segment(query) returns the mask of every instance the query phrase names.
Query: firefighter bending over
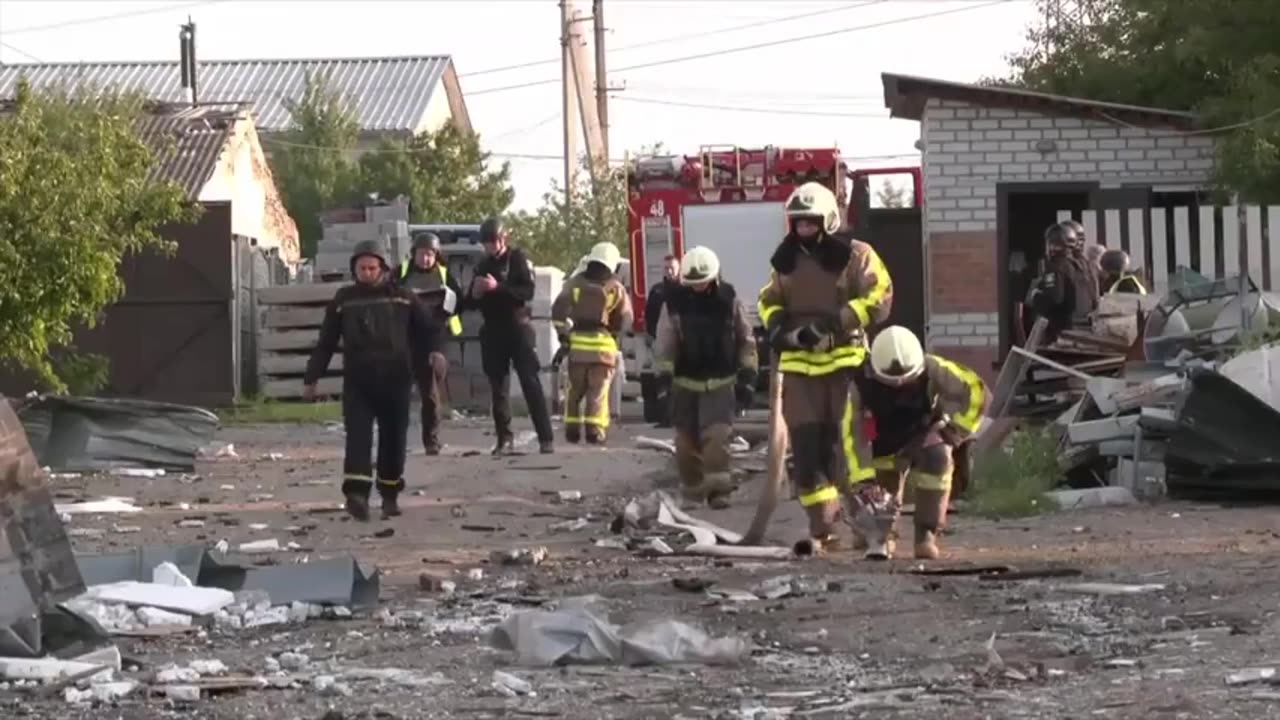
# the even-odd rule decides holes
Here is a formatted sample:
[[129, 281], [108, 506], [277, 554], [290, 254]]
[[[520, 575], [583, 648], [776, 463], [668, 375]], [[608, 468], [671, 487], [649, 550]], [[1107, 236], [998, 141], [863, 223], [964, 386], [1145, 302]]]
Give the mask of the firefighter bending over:
[[679, 284], [666, 289], [661, 313], [656, 328], [655, 353], [660, 370], [672, 388], [672, 420], [675, 430], [676, 460], [686, 502], [707, 504], [716, 510], [729, 507], [729, 496], [735, 488], [731, 478], [728, 444], [736, 405], [735, 384], [754, 382], [758, 367], [753, 332], [734, 287], [720, 278], [720, 262], [712, 249], [697, 246], [685, 254]]
[[1125, 293], [1143, 295], [1147, 294], [1146, 289], [1136, 275], [1131, 272], [1129, 255], [1122, 250], [1112, 249], [1103, 253], [1100, 259], [1100, 264], [1102, 272], [1102, 288], [1104, 293]]
[[885, 321], [890, 313], [893, 289], [886, 267], [870, 245], [838, 233], [841, 223], [837, 201], [832, 191], [815, 181], [798, 187], [786, 204], [791, 229], [772, 256], [770, 280], [759, 294], [758, 310], [773, 349], [778, 353], [778, 368], [783, 375], [781, 414], [788, 431], [795, 467], [794, 482], [809, 520], [810, 535], [819, 549], [835, 540], [834, 530], [840, 511], [838, 484], [843, 482], [843, 459], [839, 454], [840, 424], [847, 401], [851, 373], [866, 355], [864, 334], [869, 327]]
[[568, 389], [564, 414], [565, 435], [568, 442], [577, 443], [584, 437], [589, 444], [604, 444], [610, 420], [608, 393], [617, 364], [618, 346], [617, 337], [633, 320], [633, 312], [626, 288], [614, 275], [622, 257], [613, 243], [603, 242], [595, 245], [586, 258], [586, 267], [567, 282], [552, 306], [552, 319], [563, 345], [568, 345]]
[[1090, 313], [1097, 307], [1096, 277], [1086, 268], [1080, 245], [1081, 239], [1072, 228], [1063, 223], [1049, 226], [1045, 234], [1047, 265], [1046, 270], [1032, 287], [1025, 303], [1048, 321], [1045, 344], [1052, 342], [1065, 330], [1075, 327], [1088, 327]]
[[954, 467], [953, 451], [977, 430], [990, 396], [982, 379], [971, 369], [936, 355], [925, 354], [918, 338], [907, 327], [889, 326], [878, 333], [871, 347], [870, 362], [864, 363], [855, 374], [844, 426], [844, 448], [853, 493], [850, 501], [855, 548], [864, 550], [868, 559], [889, 559], [894, 549], [893, 525], [897, 520], [906, 482], [914, 486], [914, 555], [921, 560], [938, 558], [937, 533], [945, 523]]

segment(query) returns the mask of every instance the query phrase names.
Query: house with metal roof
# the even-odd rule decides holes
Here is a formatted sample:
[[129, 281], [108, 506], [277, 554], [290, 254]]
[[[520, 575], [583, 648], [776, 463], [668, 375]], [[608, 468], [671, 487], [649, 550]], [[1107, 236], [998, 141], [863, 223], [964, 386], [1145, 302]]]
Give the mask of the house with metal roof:
[[[308, 75], [324, 77], [331, 88], [346, 100], [362, 131], [362, 147], [370, 147], [381, 137], [410, 135], [437, 129], [449, 121], [466, 131], [472, 128], [452, 60], [449, 56], [408, 56], [372, 58], [198, 61], [197, 65], [196, 100], [201, 103], [234, 103], [251, 105], [257, 132], [266, 139], [289, 130], [292, 120], [289, 105], [302, 96]], [[25, 76], [34, 87], [83, 84], [138, 92], [152, 100], [175, 103], [187, 101], [179, 62], [150, 61], [146, 62], [108, 62], [13, 64], [0, 65], [0, 98], [12, 97], [20, 77]]]

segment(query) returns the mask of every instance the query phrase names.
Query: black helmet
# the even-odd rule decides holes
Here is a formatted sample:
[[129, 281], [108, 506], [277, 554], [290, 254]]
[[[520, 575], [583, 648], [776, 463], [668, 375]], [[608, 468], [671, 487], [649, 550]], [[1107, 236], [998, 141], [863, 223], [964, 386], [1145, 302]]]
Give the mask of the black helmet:
[[415, 235], [414, 234], [412, 248], [415, 251], [422, 249], [430, 249], [439, 254], [441, 246], [441, 240], [437, 234], [430, 232], [422, 232]]
[[505, 236], [507, 232], [505, 225], [502, 219], [496, 216], [492, 216], [484, 221], [480, 229], [480, 244], [495, 242], [500, 236]]
[[1070, 250], [1080, 249], [1081, 245], [1081, 241], [1075, 230], [1064, 222], [1049, 226], [1045, 233], [1045, 242], [1049, 247]]
[[350, 266], [353, 277], [355, 273], [355, 267], [358, 259], [365, 256], [377, 257], [385, 271], [389, 269], [387, 258], [379, 242], [374, 240], [367, 240], [357, 243], [353, 249], [350, 261]]
[[1117, 249], [1111, 249], [1102, 254], [1100, 260], [1100, 265], [1103, 271], [1110, 275], [1119, 276], [1129, 271], [1130, 258], [1125, 251]]

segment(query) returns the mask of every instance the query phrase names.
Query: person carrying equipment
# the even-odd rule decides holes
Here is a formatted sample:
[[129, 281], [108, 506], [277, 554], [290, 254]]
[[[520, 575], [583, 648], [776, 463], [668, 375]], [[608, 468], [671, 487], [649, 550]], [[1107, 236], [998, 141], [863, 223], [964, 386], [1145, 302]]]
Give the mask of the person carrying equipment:
[[633, 312], [627, 288], [614, 276], [622, 256], [612, 243], [602, 242], [594, 245], [586, 259], [586, 267], [567, 281], [552, 306], [552, 320], [563, 346], [568, 345], [568, 374], [569, 386], [564, 409], [565, 438], [569, 443], [578, 443], [583, 437], [589, 444], [604, 444], [610, 422], [608, 394], [617, 363], [618, 347], [617, 337], [633, 320]]
[[661, 373], [669, 379], [672, 393], [672, 423], [675, 429], [676, 458], [685, 501], [722, 509], [729, 506], [729, 497], [735, 488], [731, 475], [728, 445], [735, 411], [735, 383], [754, 383], [758, 365], [753, 331], [734, 287], [720, 278], [720, 262], [714, 251], [705, 247], [695, 247], [685, 254], [678, 285], [667, 288], [655, 336], [655, 354]]
[[1104, 291], [1108, 293], [1126, 293], [1142, 295], [1147, 295], [1146, 288], [1135, 274], [1131, 272], [1129, 255], [1122, 250], [1114, 249], [1104, 252], [1100, 259], [1100, 264], [1103, 274], [1102, 279]]
[[841, 233], [840, 207], [833, 192], [816, 181], [798, 187], [785, 204], [791, 229], [772, 256], [770, 279], [759, 294], [758, 310], [783, 377], [781, 414], [788, 432], [795, 466], [792, 478], [809, 520], [809, 534], [819, 549], [835, 541], [834, 528], [840, 513], [838, 485], [843, 481], [843, 459], [839, 452], [841, 419], [847, 403], [850, 375], [865, 355], [865, 332], [889, 318], [894, 290], [887, 269], [872, 246]]
[[954, 468], [953, 452], [977, 430], [990, 399], [984, 382], [973, 370], [937, 355], [926, 354], [914, 332], [898, 325], [881, 329], [871, 346], [870, 359], [855, 372], [843, 429], [843, 441], [851, 491], [848, 497], [856, 549], [863, 549], [868, 559], [889, 559], [895, 550], [893, 533], [907, 481], [914, 485], [914, 555], [921, 560], [938, 558], [937, 533], [945, 524]]
[[[460, 287], [441, 260], [441, 242], [437, 235], [428, 232], [414, 236], [411, 261], [403, 263], [393, 274], [397, 284], [414, 292], [431, 318], [437, 323], [448, 328], [449, 335], [460, 336], [462, 331], [461, 319], [456, 313], [462, 294]], [[438, 435], [440, 420], [440, 396], [446, 386], [449, 363], [443, 352], [431, 352], [428, 364], [414, 369], [421, 402], [422, 441], [426, 455], [438, 455], [441, 448]]]
[[441, 330], [410, 291], [388, 282], [389, 268], [384, 254], [377, 241], [362, 241], [355, 246], [349, 266], [355, 282], [339, 289], [325, 311], [318, 342], [310, 357], [304, 377], [304, 399], [315, 400], [318, 382], [341, 342], [343, 355], [342, 411], [346, 437], [342, 488], [348, 513], [358, 521], [369, 521], [369, 497], [374, 484], [372, 452], [374, 424], [378, 425], [377, 482], [384, 518], [399, 516], [398, 495], [403, 491], [409, 407], [415, 368], [427, 363], [431, 352], [439, 352]]

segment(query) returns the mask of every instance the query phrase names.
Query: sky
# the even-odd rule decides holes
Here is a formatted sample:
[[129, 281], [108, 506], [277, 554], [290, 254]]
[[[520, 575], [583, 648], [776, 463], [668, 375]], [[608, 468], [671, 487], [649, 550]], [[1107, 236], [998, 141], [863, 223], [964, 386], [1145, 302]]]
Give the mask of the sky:
[[[701, 145], [839, 147], [854, 168], [918, 164], [918, 122], [891, 119], [883, 104], [882, 71], [968, 82], [1006, 71], [1005, 56], [1023, 46], [1024, 30], [1036, 17], [1032, 0], [863, 0], [859, 2], [751, 0], [605, 0], [607, 66], [610, 71], [610, 150], [615, 159], [660, 141], [668, 150], [695, 155]], [[178, 59], [178, 26], [190, 16], [196, 23], [200, 60], [448, 54], [453, 57], [473, 124], [486, 148], [511, 166], [517, 209], [536, 207], [554, 179], [563, 176], [559, 8], [556, 0], [364, 0], [215, 0], [211, 2], [87, 2], [55, 0], [0, 0], [0, 63]], [[583, 15], [590, 13], [591, 0], [572, 0]], [[795, 38], [804, 40], [725, 52]], [[590, 21], [578, 24], [590, 36]], [[548, 79], [548, 84], [513, 87]]]

